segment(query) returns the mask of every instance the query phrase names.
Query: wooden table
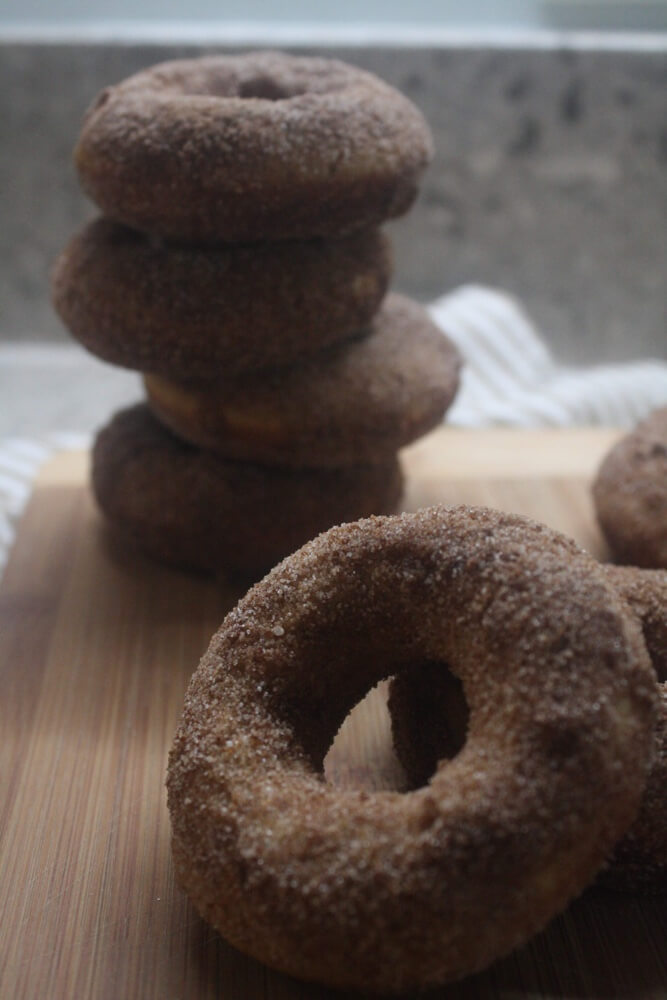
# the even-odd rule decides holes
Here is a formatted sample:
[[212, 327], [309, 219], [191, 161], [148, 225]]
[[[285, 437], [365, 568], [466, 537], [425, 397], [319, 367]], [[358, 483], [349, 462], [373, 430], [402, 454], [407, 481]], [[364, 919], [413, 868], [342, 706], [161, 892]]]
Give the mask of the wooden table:
[[[188, 678], [222, 617], [240, 595], [211, 582], [156, 566], [136, 553], [116, 548], [106, 536], [88, 491], [86, 455], [60, 455], [41, 473], [0, 588], [0, 834], [0, 998], [139, 1000], [255, 1000], [332, 997], [341, 995], [276, 974], [231, 949], [199, 919], [173, 882], [164, 789], [165, 762]], [[441, 429], [406, 451], [406, 510], [436, 502], [481, 503], [530, 514], [574, 536], [598, 556], [606, 555], [592, 513], [588, 485], [597, 463], [616, 436], [612, 431], [466, 432]], [[592, 890], [525, 947], [476, 977], [431, 995], [441, 998], [667, 998], [667, 903]], [[328, 757], [328, 780], [377, 787], [400, 787], [401, 771], [391, 752], [382, 688], [354, 710]]]

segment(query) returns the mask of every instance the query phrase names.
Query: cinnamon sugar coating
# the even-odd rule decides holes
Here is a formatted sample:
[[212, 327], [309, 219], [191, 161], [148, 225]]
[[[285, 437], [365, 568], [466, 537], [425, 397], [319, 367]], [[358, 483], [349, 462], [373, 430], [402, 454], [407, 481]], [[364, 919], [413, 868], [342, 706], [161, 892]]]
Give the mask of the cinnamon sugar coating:
[[[654, 752], [638, 816], [630, 829], [621, 840], [600, 877], [601, 883], [617, 889], [654, 893], [667, 892], [667, 571], [605, 566], [601, 567], [609, 581], [629, 606], [630, 613], [638, 618], [649, 655], [656, 675], [659, 706], [654, 728]], [[458, 679], [440, 664], [424, 663], [417, 672], [403, 674], [393, 679], [390, 686], [389, 707], [395, 749], [412, 787], [424, 786], [435, 770], [439, 760], [453, 758], [465, 743], [468, 720], [468, 710]]]
[[348, 337], [371, 320], [386, 291], [392, 269], [389, 239], [377, 229], [365, 230], [339, 240], [321, 240], [214, 247], [172, 246], [100, 218], [76, 234], [57, 260], [52, 277], [52, 296], [56, 310], [73, 335], [93, 353], [111, 363], [141, 371], [158, 373], [172, 378], [225, 377], [273, 365], [286, 365]]
[[461, 361], [457, 350], [418, 304], [398, 295], [390, 294], [364, 334], [292, 367], [261, 371], [234, 380], [182, 383], [147, 375], [144, 379], [150, 407], [174, 432], [193, 443], [229, 458], [299, 467], [340, 466], [359, 463], [386, 463], [396, 451], [440, 423], [456, 392]]
[[667, 568], [667, 406], [654, 412], [614, 446], [602, 462], [593, 485], [593, 495], [598, 521], [617, 562], [647, 568]]
[[243, 55], [211, 56], [165, 63], [149, 68], [102, 92], [87, 113], [74, 155], [82, 187], [109, 218], [172, 240], [210, 243], [340, 236], [407, 212], [415, 196], [419, 177], [432, 156], [432, 136], [419, 110], [396, 90], [373, 75], [335, 60], [293, 56], [277, 52], [253, 52]]
[[[227, 616], [193, 676], [169, 760], [167, 785], [176, 876], [202, 915], [235, 946], [268, 964], [304, 979], [366, 991], [393, 992], [448, 982], [482, 968], [535, 933], [591, 880], [635, 815], [649, 760], [657, 693], [637, 622], [629, 616], [597, 564], [570, 541], [526, 519], [479, 508], [439, 508], [338, 526], [309, 543], [272, 570]], [[437, 772], [429, 786], [406, 794], [333, 788], [322, 779], [322, 760], [347, 711], [382, 677], [418, 668], [421, 661], [448, 663], [463, 683], [470, 708], [469, 737], [461, 754]]]
[[97, 436], [92, 454], [92, 483], [96, 499], [107, 520], [120, 534], [153, 557], [177, 567], [254, 580], [292, 550], [333, 524], [377, 511], [394, 511], [400, 495], [403, 477], [396, 459], [377, 465], [328, 470], [289, 470], [228, 461], [179, 441], [154, 418], [145, 403], [119, 412]]

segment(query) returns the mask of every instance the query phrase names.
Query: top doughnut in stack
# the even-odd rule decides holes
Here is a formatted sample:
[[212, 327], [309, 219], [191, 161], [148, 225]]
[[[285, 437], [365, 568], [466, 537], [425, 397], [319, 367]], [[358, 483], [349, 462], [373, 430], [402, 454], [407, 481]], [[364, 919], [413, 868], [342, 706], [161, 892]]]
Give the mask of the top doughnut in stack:
[[160, 64], [102, 92], [86, 115], [74, 157], [82, 185], [104, 214], [75, 236], [57, 262], [53, 280], [54, 305], [74, 336], [101, 359], [143, 372], [149, 401], [117, 416], [97, 437], [92, 477], [98, 501], [111, 522], [158, 557], [182, 566], [254, 577], [316, 533], [337, 522], [393, 509], [401, 492], [397, 450], [441, 420], [457, 389], [459, 360], [454, 348], [414, 302], [386, 293], [391, 274], [390, 242], [377, 226], [409, 209], [432, 151], [430, 132], [418, 110], [395, 90], [372, 75], [337, 61], [262, 52], [238, 56], [217, 56]]

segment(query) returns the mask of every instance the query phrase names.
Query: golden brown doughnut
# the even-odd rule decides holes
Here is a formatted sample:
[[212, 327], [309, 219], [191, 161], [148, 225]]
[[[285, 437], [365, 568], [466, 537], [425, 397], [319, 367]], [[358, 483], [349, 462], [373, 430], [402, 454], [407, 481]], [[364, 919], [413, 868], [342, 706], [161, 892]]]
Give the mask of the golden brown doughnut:
[[[600, 882], [614, 888], [656, 893], [667, 891], [667, 571], [638, 569], [629, 567], [602, 566], [606, 577], [628, 604], [641, 623], [644, 638], [657, 678], [660, 704], [655, 729], [653, 759], [637, 819], [616, 848], [609, 864], [600, 875]], [[412, 788], [424, 785], [435, 771], [439, 760], [453, 758], [464, 745], [468, 726], [468, 710], [459, 680], [439, 664], [423, 663], [417, 673], [401, 675], [391, 680], [389, 706], [395, 748]]]
[[92, 484], [99, 505], [112, 527], [150, 555], [174, 566], [227, 576], [254, 579], [313, 535], [336, 523], [376, 511], [383, 512], [394, 510], [401, 492], [401, 472], [395, 458], [383, 464], [328, 470], [288, 470], [227, 461], [179, 441], [154, 418], [146, 405], [141, 404], [118, 413], [96, 438], [92, 460]]
[[655, 411], [613, 447], [602, 462], [593, 485], [593, 495], [598, 521], [617, 562], [648, 568], [667, 568], [667, 406]]
[[193, 443], [229, 458], [300, 467], [322, 467], [388, 461], [397, 450], [440, 423], [457, 390], [460, 361], [458, 351], [418, 304], [398, 295], [390, 294], [364, 335], [292, 367], [253, 373], [230, 382], [179, 383], [156, 376], [144, 377], [150, 407], [174, 432]]
[[207, 248], [167, 246], [127, 228], [99, 218], [75, 235], [56, 263], [51, 281], [54, 306], [73, 335], [98, 357], [117, 365], [178, 378], [223, 377], [273, 365], [285, 365], [346, 338], [369, 321], [379, 306], [391, 275], [390, 241], [378, 229], [366, 230], [337, 241], [320, 240]]
[[144, 231], [179, 241], [216, 243], [340, 236], [404, 213], [414, 200], [419, 177], [432, 155], [432, 140], [425, 120], [414, 105], [393, 88], [371, 74], [338, 61], [265, 51], [238, 55], [217, 55], [158, 64], [102, 91], [88, 111], [74, 155], [82, 187], [108, 217]]
[[[247, 594], [223, 622], [191, 681], [169, 762], [168, 795], [176, 876], [204, 918], [237, 948], [289, 974], [337, 987], [386, 992], [435, 985], [477, 971], [536, 932], [590, 881], [636, 813], [649, 759], [657, 695], [641, 632], [595, 562], [568, 539], [523, 518], [483, 509], [439, 507], [393, 517], [374, 518], [333, 528], [285, 560]], [[471, 714], [468, 741], [455, 760], [440, 768], [429, 786], [406, 794], [335, 788], [322, 780], [322, 760], [347, 711], [381, 678], [426, 660], [450, 664], [464, 685]]]

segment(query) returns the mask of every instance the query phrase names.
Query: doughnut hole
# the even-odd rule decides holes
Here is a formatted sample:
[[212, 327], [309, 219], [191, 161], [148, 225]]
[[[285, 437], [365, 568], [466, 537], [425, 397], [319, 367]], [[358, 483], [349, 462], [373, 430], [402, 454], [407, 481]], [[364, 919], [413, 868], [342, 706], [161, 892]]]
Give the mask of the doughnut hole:
[[373, 687], [357, 702], [344, 719], [324, 758], [323, 771], [325, 781], [334, 787], [372, 791], [407, 791], [407, 783], [404, 770], [398, 759], [392, 742], [390, 720], [387, 707], [388, 680], [383, 680]]
[[270, 76], [260, 75], [241, 81], [239, 85], [237, 96], [241, 98], [275, 101], [285, 100], [305, 92], [305, 88], [295, 91], [289, 91]]
[[437, 769], [440, 762], [453, 760], [464, 747], [468, 731], [470, 711], [462, 682], [445, 663], [427, 662], [419, 665], [419, 683], [413, 683], [413, 671], [405, 671], [393, 678], [390, 685], [388, 703], [393, 744], [399, 760], [406, 773], [408, 788], [413, 789], [426, 785]]
[[[454, 759], [463, 748], [468, 730], [469, 710], [461, 682], [444, 663], [429, 661], [408, 668], [404, 672], [373, 687], [349, 712], [334, 739], [324, 761], [324, 779], [336, 787], [405, 792], [426, 784], [440, 762]], [[410, 677], [416, 667], [422, 679], [419, 684], [412, 683]], [[400, 711], [389, 711], [398, 698], [402, 702]]]

